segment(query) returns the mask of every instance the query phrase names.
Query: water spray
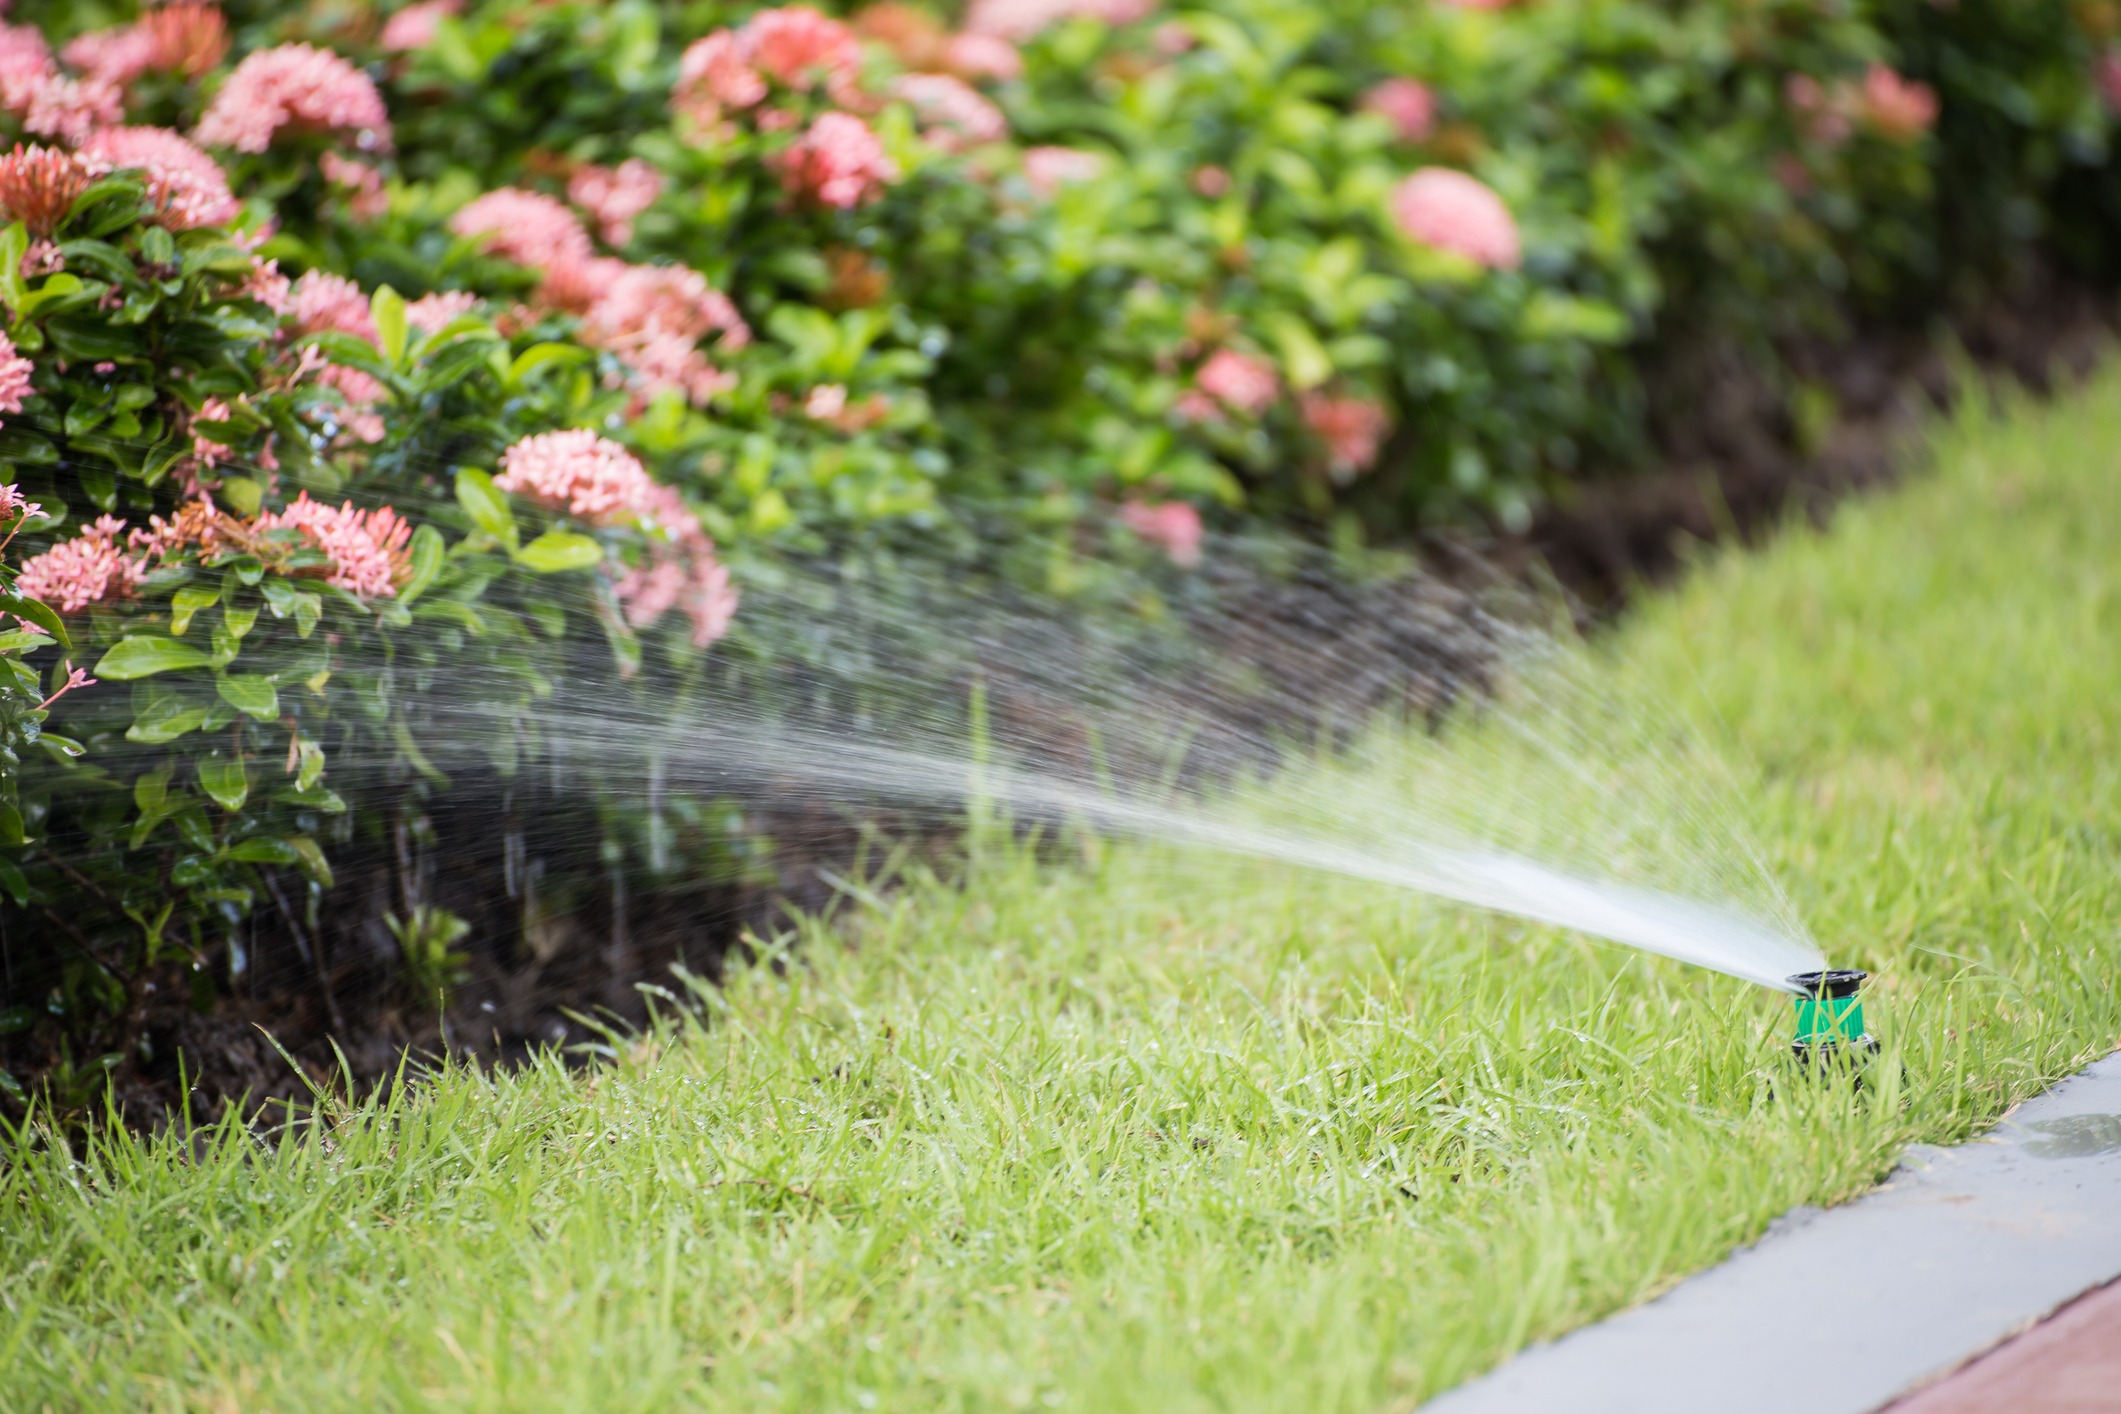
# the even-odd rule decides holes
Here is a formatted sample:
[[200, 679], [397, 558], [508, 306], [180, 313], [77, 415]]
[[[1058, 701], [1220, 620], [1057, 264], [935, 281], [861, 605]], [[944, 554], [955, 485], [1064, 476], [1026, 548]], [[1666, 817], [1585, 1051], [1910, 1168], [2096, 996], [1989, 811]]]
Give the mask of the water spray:
[[1866, 1031], [1862, 1003], [1858, 993], [1869, 974], [1859, 970], [1824, 970], [1795, 974], [1786, 979], [1795, 992], [1796, 1026], [1791, 1052], [1800, 1064], [1825, 1070], [1838, 1065], [1853, 1065], [1878, 1051], [1880, 1042]]

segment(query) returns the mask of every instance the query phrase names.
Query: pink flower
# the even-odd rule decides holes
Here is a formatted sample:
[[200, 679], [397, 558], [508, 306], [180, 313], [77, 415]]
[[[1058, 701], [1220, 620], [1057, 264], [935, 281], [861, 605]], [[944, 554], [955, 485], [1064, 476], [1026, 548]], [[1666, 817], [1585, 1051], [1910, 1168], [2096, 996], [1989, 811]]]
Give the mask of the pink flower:
[[116, 86], [94, 76], [77, 79], [49, 77], [33, 93], [23, 123], [26, 131], [78, 146], [98, 128], [119, 122], [123, 118], [122, 95]]
[[306, 335], [329, 331], [346, 333], [374, 344], [378, 338], [368, 297], [352, 279], [321, 270], [312, 270], [302, 275], [292, 286], [289, 314], [299, 334]]
[[154, 38], [154, 54], [148, 68], [160, 72], [175, 72], [194, 79], [218, 67], [230, 47], [226, 19], [218, 8], [205, 0], [173, 0], [148, 10], [135, 24]]
[[14, 484], [0, 485], [0, 521], [11, 521], [18, 517], [23, 520], [34, 518], [42, 514], [41, 504], [29, 501]]
[[1346, 480], [1373, 466], [1391, 423], [1383, 405], [1365, 398], [1331, 396], [1318, 392], [1304, 393], [1299, 403], [1307, 426], [1327, 447], [1329, 473], [1337, 480]]
[[381, 416], [373, 409], [388, 396], [388, 391], [380, 381], [363, 371], [327, 363], [316, 367], [311, 375], [314, 385], [332, 389], [340, 395], [344, 405], [334, 419], [345, 434], [355, 441], [370, 445], [379, 444], [387, 433]]
[[57, 243], [47, 238], [39, 238], [31, 241], [22, 257], [20, 272], [25, 279], [35, 278], [64, 271], [65, 265], [63, 251]]
[[48, 708], [61, 697], [74, 690], [99, 684], [99, 680], [90, 676], [87, 670], [73, 667], [70, 660], [62, 662], [67, 674], [63, 684], [38, 704], [36, 711]]
[[429, 336], [433, 336], [457, 319], [474, 311], [479, 303], [479, 296], [467, 291], [433, 292], [409, 303], [406, 308], [407, 323]]
[[1885, 65], [1873, 62], [1867, 69], [1862, 88], [1862, 111], [1868, 124], [1884, 137], [1897, 142], [1912, 142], [1930, 129], [1937, 117], [1939, 104], [1935, 91], [1927, 84], [1907, 80]]
[[568, 183], [568, 199], [591, 215], [599, 224], [600, 232], [607, 244], [622, 247], [632, 239], [632, 221], [651, 207], [664, 191], [664, 177], [652, 164], [634, 157], [613, 168], [588, 163], [577, 169]]
[[381, 172], [374, 165], [342, 157], [334, 152], [326, 152], [319, 158], [319, 168], [326, 181], [343, 194], [347, 212], [358, 220], [372, 221], [388, 213], [389, 201]]
[[380, 48], [389, 53], [405, 53], [426, 49], [434, 42], [441, 20], [459, 12], [462, 7], [461, 0], [422, 0], [394, 13], [385, 24], [379, 39]]
[[695, 647], [706, 648], [726, 633], [738, 608], [739, 596], [731, 584], [728, 569], [717, 561], [711, 543], [703, 541], [674, 553], [652, 550], [642, 566], [628, 570], [613, 587], [628, 622], [636, 628], [649, 626], [673, 608], [681, 608], [693, 624], [691, 640]]
[[533, 435], [519, 440], [503, 452], [495, 485], [503, 491], [524, 494], [535, 502], [597, 526], [638, 522], [653, 504], [656, 487], [637, 458], [617, 444], [587, 430], [566, 430]]
[[1273, 366], [1265, 361], [1233, 350], [1223, 349], [1212, 355], [1195, 374], [1196, 386], [1233, 410], [1256, 417], [1273, 404], [1280, 392], [1279, 378]]
[[681, 266], [621, 266], [611, 277], [584, 317], [583, 336], [596, 345], [622, 351], [628, 341], [651, 333], [674, 334], [693, 342], [719, 332], [723, 347], [733, 350], [748, 344], [751, 332], [731, 301], [695, 271]]
[[144, 564], [123, 552], [116, 539], [126, 526], [114, 516], [104, 516], [84, 527], [81, 534], [23, 562], [15, 586], [19, 594], [47, 603], [62, 613], [71, 613], [87, 605], [130, 592], [144, 576]]
[[1387, 118], [1403, 142], [1416, 143], [1425, 140], [1433, 130], [1436, 108], [1435, 96], [1426, 85], [1410, 78], [1394, 77], [1385, 80], [1368, 91], [1362, 101], [1362, 108]]
[[1230, 174], [1223, 168], [1215, 165], [1204, 165], [1195, 169], [1188, 182], [1195, 192], [1206, 199], [1218, 199], [1229, 191], [1231, 184]]
[[293, 310], [292, 282], [278, 269], [276, 260], [258, 261], [240, 288], [239, 294], [263, 303], [277, 315], [284, 317]]
[[1022, 159], [1027, 182], [1040, 196], [1050, 199], [1063, 185], [1094, 180], [1103, 173], [1106, 163], [1104, 156], [1098, 152], [1055, 146], [1042, 146], [1025, 149]]
[[[231, 447], [210, 439], [194, 430], [192, 440], [193, 455], [202, 466], [208, 468], [215, 467], [234, 453]], [[191, 420], [194, 427], [201, 422], [226, 422], [232, 418], [232, 410], [229, 404], [218, 398], [205, 399]]]
[[1155, 0], [973, 0], [963, 25], [968, 32], [999, 37], [1019, 44], [1027, 41], [1064, 19], [1080, 16], [1099, 19], [1114, 27], [1135, 23], [1155, 10]]
[[678, 391], [692, 405], [701, 406], [738, 385], [735, 375], [716, 367], [690, 338], [655, 329], [634, 340], [619, 354], [628, 371], [627, 383], [645, 399], [665, 390]]
[[927, 126], [924, 135], [937, 146], [953, 151], [1002, 140], [1007, 134], [1007, 121], [997, 106], [960, 79], [942, 74], [910, 74], [901, 76], [893, 86], [894, 95], [907, 102]]
[[117, 127], [96, 132], [80, 147], [79, 156], [88, 173], [98, 176], [120, 169], [139, 170], [144, 180], [148, 199], [159, 225], [179, 231], [232, 222], [240, 213], [241, 207], [232, 195], [224, 171], [208, 154], [172, 130], [149, 127]]
[[200, 120], [195, 135], [202, 144], [262, 154], [281, 130], [351, 133], [362, 149], [388, 149], [391, 131], [383, 100], [373, 82], [339, 55], [305, 44], [291, 44], [255, 51], [244, 58], [230, 74]]
[[847, 405], [847, 388], [841, 384], [821, 384], [813, 387], [806, 398], [804, 406], [805, 416], [818, 421], [829, 421], [841, 415]]
[[966, 79], [990, 79], [1007, 82], [1021, 78], [1023, 71], [1023, 61], [1017, 48], [1007, 40], [994, 35], [965, 33], [951, 36], [944, 44], [941, 60], [943, 68]]
[[686, 48], [681, 58], [679, 78], [672, 97], [674, 111], [695, 129], [705, 132], [717, 128], [726, 110], [746, 110], [763, 101], [768, 93], [767, 83], [751, 66], [736, 35], [727, 29], [715, 31]]
[[569, 208], [549, 196], [513, 188], [502, 188], [475, 199], [449, 217], [448, 229], [462, 236], [483, 238], [485, 248], [499, 257], [532, 267], [547, 270], [590, 258], [593, 248], [586, 232]]
[[819, 116], [800, 140], [781, 155], [780, 168], [783, 185], [792, 194], [826, 206], [847, 209], [870, 201], [899, 176], [899, 169], [886, 154], [878, 137], [861, 119], [849, 113], [834, 111]]
[[10, 338], [4, 333], [0, 333], [0, 412], [14, 414], [22, 411], [25, 401], [34, 391], [32, 380], [35, 365], [20, 354]]
[[1182, 502], [1148, 502], [1129, 499], [1120, 509], [1120, 519], [1141, 538], [1162, 547], [1174, 563], [1183, 568], [1192, 568], [1201, 564], [1204, 530], [1200, 515], [1192, 505]]
[[0, 24], [0, 107], [18, 115], [25, 113], [45, 82], [56, 74], [49, 47], [41, 31], [33, 27]]
[[1457, 254], [1492, 269], [1515, 269], [1521, 262], [1520, 234], [1508, 209], [1489, 187], [1463, 172], [1435, 167], [1421, 169], [1398, 184], [1391, 193], [1391, 211], [1402, 230], [1415, 242]]
[[284, 510], [261, 515], [252, 523], [253, 530], [295, 529], [332, 559], [334, 569], [325, 582], [364, 597], [394, 597], [397, 584], [410, 572], [406, 546], [413, 528], [389, 506], [363, 512], [348, 502], [336, 508], [311, 500], [305, 490]]
[[19, 145], [0, 159], [0, 213], [22, 222], [33, 237], [46, 237], [63, 221], [91, 180], [90, 174], [74, 156], [58, 149], [35, 145]]
[[861, 50], [854, 34], [847, 26], [806, 6], [791, 6], [757, 12], [738, 30], [738, 39], [747, 62], [765, 76], [799, 91], [821, 86], [839, 102], [852, 95], [861, 64]]
[[1801, 125], [1812, 139], [1830, 147], [1837, 147], [1848, 138], [1852, 129], [1845, 89], [1830, 95], [1812, 76], [1798, 73], [1788, 76], [1784, 86], [1785, 103], [1802, 121]]
[[89, 76], [121, 90], [154, 66], [158, 51], [154, 35], [142, 25], [133, 24], [83, 34], [68, 43], [60, 53], [65, 62]]

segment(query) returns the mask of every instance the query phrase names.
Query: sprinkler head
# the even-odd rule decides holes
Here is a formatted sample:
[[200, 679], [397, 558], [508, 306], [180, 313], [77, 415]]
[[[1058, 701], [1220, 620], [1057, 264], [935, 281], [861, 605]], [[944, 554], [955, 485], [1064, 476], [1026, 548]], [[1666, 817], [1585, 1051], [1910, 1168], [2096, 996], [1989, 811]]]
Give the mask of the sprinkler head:
[[1865, 1031], [1861, 1000], [1856, 993], [1869, 975], [1859, 970], [1829, 970], [1792, 975], [1787, 980], [1800, 994], [1794, 998], [1796, 1010], [1796, 1030], [1791, 1052], [1807, 1069], [1816, 1064], [1822, 1069], [1862, 1060], [1879, 1049], [1879, 1041]]

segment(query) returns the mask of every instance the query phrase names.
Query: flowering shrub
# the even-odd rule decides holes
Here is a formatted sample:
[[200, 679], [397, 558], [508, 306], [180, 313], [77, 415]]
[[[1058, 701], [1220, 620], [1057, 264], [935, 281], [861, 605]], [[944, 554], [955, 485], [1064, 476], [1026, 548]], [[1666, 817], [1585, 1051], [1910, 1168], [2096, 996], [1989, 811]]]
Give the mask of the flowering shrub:
[[[2065, 0], [1726, 0], [1385, 4], [1372, 0], [978, 0], [956, 7], [478, 0], [288, 7], [189, 0], [132, 8], [18, 0], [0, 25], [0, 436], [19, 568], [0, 690], [9, 797], [0, 890], [71, 940], [53, 981], [59, 1011], [120, 1013], [157, 960], [226, 958], [266, 905], [299, 938], [338, 873], [375, 864], [401, 894], [391, 916], [433, 921], [416, 844], [470, 751], [507, 781], [540, 749], [532, 708], [561, 677], [608, 673], [613, 693], [713, 669], [703, 654], [744, 627], [731, 568], [912, 538], [962, 546], [976, 524], [1040, 544], [1007, 563], [1074, 593], [1086, 548], [1200, 564], [1206, 518], [1252, 512], [1390, 534], [1468, 511], [1519, 524], [1546, 487], [1642, 450], [1644, 355], [1689, 338], [1730, 342], [1771, 363], [1781, 341], [1994, 288], [2043, 250], [2101, 270], [2121, 226], [2110, 148], [2121, 92], [2121, 19]], [[609, 889], [643, 858], [624, 804], [603, 813]], [[478, 750], [436, 722], [471, 711]]]

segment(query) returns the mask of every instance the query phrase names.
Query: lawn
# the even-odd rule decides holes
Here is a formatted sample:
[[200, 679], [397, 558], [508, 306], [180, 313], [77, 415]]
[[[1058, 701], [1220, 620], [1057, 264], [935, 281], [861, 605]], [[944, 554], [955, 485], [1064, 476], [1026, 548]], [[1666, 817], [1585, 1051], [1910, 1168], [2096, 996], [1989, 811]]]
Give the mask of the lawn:
[[673, 1021], [586, 1073], [551, 1061], [497, 1078], [454, 1072], [273, 1144], [238, 1129], [17, 1151], [0, 1172], [0, 1408], [1402, 1409], [1532, 1342], [1641, 1299], [1748, 1240], [1791, 1205], [1840, 1201], [1878, 1179], [1908, 1142], [1956, 1142], [2121, 1035], [2121, 712], [2121, 371], [2109, 371], [2063, 403], [1961, 413], [1914, 484], [1752, 553], [1705, 561], [1678, 592], [1649, 599], [1597, 650], [1614, 682], [1665, 699], [1741, 765], [1732, 799], [1834, 961], [1877, 973], [1871, 1014], [1886, 1043], [1865, 1091], [1797, 1083], [1781, 1065], [1787, 998], [1622, 949], [1317, 875], [1112, 842], [1068, 867], [992, 847], [962, 890], [915, 884], [709, 997], [704, 1021]]

